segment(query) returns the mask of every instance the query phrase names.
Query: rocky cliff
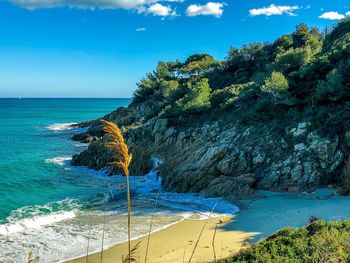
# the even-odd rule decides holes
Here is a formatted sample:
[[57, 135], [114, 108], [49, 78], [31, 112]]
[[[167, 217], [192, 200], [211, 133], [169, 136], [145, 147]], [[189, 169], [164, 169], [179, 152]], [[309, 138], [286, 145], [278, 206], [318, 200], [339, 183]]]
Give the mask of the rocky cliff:
[[[152, 113], [156, 104], [140, 104], [133, 104], [126, 108], [121, 108], [103, 118], [116, 123], [121, 127], [134, 158], [132, 165], [132, 174], [141, 175], [147, 172], [151, 167], [151, 157], [157, 157], [165, 160], [159, 170], [164, 188], [171, 191], [186, 192], [202, 192], [209, 196], [220, 196], [230, 199], [252, 195], [256, 189], [293, 192], [310, 191], [320, 187], [336, 184], [343, 164], [346, 152], [346, 136], [339, 134], [330, 138], [320, 135], [318, 131], [312, 129], [311, 123], [305, 122], [286, 121], [277, 127], [275, 122], [268, 122], [245, 125], [226, 115], [220, 116], [210, 120], [200, 116], [180, 121], [172, 119], [153, 117]], [[75, 139], [91, 143], [87, 150], [73, 157], [73, 165], [89, 166], [94, 169], [100, 169], [106, 166], [111, 159], [111, 152], [105, 148], [102, 127], [98, 120], [87, 124], [92, 125], [87, 132], [74, 136]]]
[[[238, 196], [252, 195], [256, 189], [297, 192], [313, 190], [320, 187], [335, 185], [345, 193], [350, 194], [350, 122], [350, 18], [340, 21], [327, 35], [304, 24], [298, 25], [293, 33], [284, 35], [270, 43], [254, 43], [230, 49], [225, 60], [218, 61], [208, 54], [193, 54], [183, 61], [160, 61], [154, 70], [139, 81], [130, 106], [118, 109], [103, 118], [116, 123], [121, 127], [133, 154], [132, 174], [141, 175], [150, 170], [150, 160], [152, 156], [165, 160], [158, 171], [163, 180], [163, 186], [169, 190], [183, 192], [201, 192], [211, 196], [222, 196], [232, 200]], [[90, 143], [89, 149], [73, 158], [73, 165], [85, 165], [95, 169], [102, 169], [111, 159], [111, 152], [105, 148], [101, 125], [98, 120], [82, 124], [91, 126], [88, 132], [74, 136], [75, 139]]]

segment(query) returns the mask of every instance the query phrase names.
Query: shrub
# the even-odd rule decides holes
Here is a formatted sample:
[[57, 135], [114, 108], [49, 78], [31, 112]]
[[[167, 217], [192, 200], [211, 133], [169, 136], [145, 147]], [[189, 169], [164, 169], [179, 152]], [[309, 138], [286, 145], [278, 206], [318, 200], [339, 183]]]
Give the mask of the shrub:
[[271, 64], [270, 69], [272, 71], [279, 71], [285, 74], [288, 74], [294, 71], [298, 70], [304, 65], [312, 61], [314, 57], [314, 55], [310, 47], [309, 46], [305, 46], [305, 47], [296, 48], [292, 48], [281, 54], [278, 54], [275, 62]]
[[177, 101], [176, 103], [179, 108], [180, 112], [198, 112], [206, 110], [210, 108], [210, 96], [211, 90], [208, 83], [208, 79], [201, 79], [201, 80], [197, 82], [192, 86], [191, 85], [190, 89], [185, 96]]
[[162, 95], [166, 100], [171, 101], [173, 100], [177, 91], [178, 91], [179, 85], [178, 81], [174, 80], [168, 80], [170, 81], [162, 80], [160, 83], [160, 87], [159, 87], [161, 95]]
[[349, 262], [350, 258], [350, 220], [330, 222], [318, 221], [311, 222], [309, 226], [300, 228], [295, 230], [288, 228], [282, 230], [264, 240], [257, 243], [245, 250], [241, 251], [238, 255], [234, 256], [230, 259], [225, 260], [226, 263], [233, 262], [238, 262], [242, 263], [249, 262], [262, 262], [260, 263], [270, 262]]
[[284, 76], [281, 72], [275, 72], [275, 71], [271, 73], [271, 74], [265, 81], [264, 85], [261, 87], [261, 91], [266, 94], [270, 95], [273, 99], [276, 104], [278, 102], [277, 101], [285, 96], [287, 91], [289, 87], [287, 79]]
[[339, 71], [340, 70], [335, 69], [326, 75], [326, 80], [323, 81], [319, 81], [319, 84], [317, 85], [316, 94], [316, 99], [321, 102], [328, 100], [331, 101], [336, 101], [340, 99], [344, 96], [346, 91], [345, 91], [343, 86], [342, 83], [342, 77]]
[[219, 89], [213, 92], [211, 96], [211, 103], [212, 107], [228, 108], [228, 107], [232, 106], [237, 102], [238, 98], [241, 93], [243, 89], [248, 88], [251, 84], [252, 83], [248, 83], [246, 84], [234, 84], [229, 86], [222, 89]]

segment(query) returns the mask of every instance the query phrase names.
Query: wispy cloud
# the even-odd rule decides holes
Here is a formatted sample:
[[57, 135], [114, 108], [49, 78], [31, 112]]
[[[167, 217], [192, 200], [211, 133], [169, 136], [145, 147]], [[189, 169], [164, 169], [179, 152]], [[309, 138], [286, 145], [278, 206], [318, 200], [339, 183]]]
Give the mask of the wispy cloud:
[[286, 14], [290, 16], [296, 16], [296, 15], [293, 11], [301, 9], [301, 7], [297, 6], [284, 6], [272, 4], [270, 5], [271, 6], [254, 9], [249, 10], [250, 15], [253, 16], [257, 16], [262, 15], [266, 16], [281, 15]]
[[142, 28], [136, 28], [135, 32], [136, 31], [137, 32], [141, 32], [146, 31], [146, 28], [144, 27], [140, 27]]
[[208, 2], [207, 4], [203, 5], [199, 5], [193, 4], [187, 7], [186, 14], [188, 16], [208, 15], [210, 15], [218, 17], [218, 18], [222, 16], [224, 11], [223, 8], [225, 4], [226, 3], [214, 2]]
[[[320, 15], [319, 18], [323, 19], [332, 20], [340, 20], [346, 17], [345, 16], [345, 15], [339, 13], [335, 11], [330, 11], [332, 12], [326, 12]], [[347, 12], [346, 15], [350, 15], [350, 12]]]
[[18, 6], [25, 8], [31, 9], [46, 8], [63, 7], [67, 7], [83, 9], [93, 9], [97, 8], [104, 9], [121, 9], [136, 10], [143, 9], [147, 6], [153, 5], [159, 2], [182, 2], [185, 0], [8, 0]]

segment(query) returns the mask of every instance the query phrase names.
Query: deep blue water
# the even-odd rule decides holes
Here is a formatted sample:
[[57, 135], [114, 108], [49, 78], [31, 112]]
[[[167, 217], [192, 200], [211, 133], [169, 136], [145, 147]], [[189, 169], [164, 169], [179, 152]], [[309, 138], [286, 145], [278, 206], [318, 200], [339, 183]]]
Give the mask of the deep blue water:
[[[62, 169], [62, 161], [68, 159], [73, 154], [83, 150], [83, 146], [69, 140], [73, 133], [78, 131], [60, 129], [60, 124], [78, 122], [101, 117], [120, 106], [127, 106], [131, 99], [0, 99], [0, 209], [0, 223], [5, 223], [11, 212], [26, 206], [41, 205], [66, 199], [93, 194], [100, 191], [101, 185], [105, 187], [104, 181], [91, 181], [91, 177], [85, 175], [80, 169]], [[25, 213], [17, 216], [25, 217]]]

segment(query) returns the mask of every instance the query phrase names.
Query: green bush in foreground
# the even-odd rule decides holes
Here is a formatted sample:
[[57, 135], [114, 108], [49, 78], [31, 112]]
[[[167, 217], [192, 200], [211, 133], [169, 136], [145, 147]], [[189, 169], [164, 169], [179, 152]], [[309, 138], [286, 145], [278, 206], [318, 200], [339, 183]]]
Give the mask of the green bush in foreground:
[[286, 228], [279, 231], [266, 239], [255, 244], [249, 248], [240, 252], [239, 254], [230, 259], [223, 260], [225, 263], [240, 262], [278, 262], [284, 263], [291, 262], [350, 262], [350, 219], [343, 221], [326, 222], [318, 220], [305, 227], [297, 229], [291, 228]]

